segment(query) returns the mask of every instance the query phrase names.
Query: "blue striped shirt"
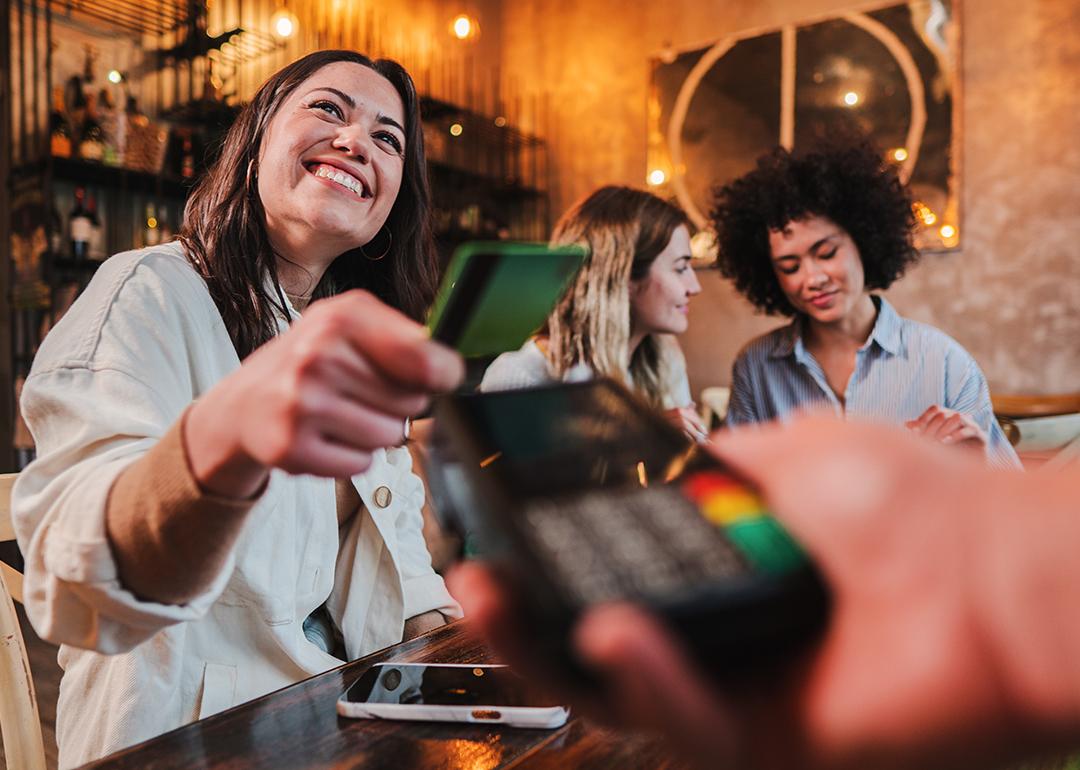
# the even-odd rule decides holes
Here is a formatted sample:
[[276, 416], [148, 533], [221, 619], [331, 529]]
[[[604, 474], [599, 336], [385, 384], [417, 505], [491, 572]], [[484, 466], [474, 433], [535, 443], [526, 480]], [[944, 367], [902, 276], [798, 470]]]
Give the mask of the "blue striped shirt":
[[883, 297], [873, 297], [879, 310], [872, 334], [856, 354], [855, 367], [841, 402], [828, 384], [823, 369], [803, 344], [800, 319], [751, 341], [741, 350], [733, 366], [732, 391], [727, 420], [731, 426], [789, 418], [798, 410], [808, 407], [830, 407], [837, 415], [902, 424], [921, 415], [933, 404], [970, 415], [990, 439], [987, 448], [989, 464], [1001, 467], [1020, 467], [1019, 460], [994, 417], [986, 380], [972, 356], [955, 340], [933, 327], [902, 318]]

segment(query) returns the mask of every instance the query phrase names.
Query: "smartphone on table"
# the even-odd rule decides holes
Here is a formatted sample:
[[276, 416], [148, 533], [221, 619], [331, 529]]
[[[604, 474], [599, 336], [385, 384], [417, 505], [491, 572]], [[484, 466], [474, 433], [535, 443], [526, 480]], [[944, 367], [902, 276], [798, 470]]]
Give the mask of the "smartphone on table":
[[456, 249], [447, 268], [427, 320], [427, 325], [434, 339], [454, 348], [466, 358], [490, 357], [518, 348], [540, 328], [573, 279], [585, 259], [587, 251], [578, 245], [554, 247], [542, 243], [504, 242], [468, 242]]
[[461, 722], [494, 723], [520, 727], [554, 729], [566, 723], [570, 711], [503, 665], [383, 663], [372, 666], [338, 700], [337, 711], [344, 717]]
[[707, 668], [719, 673], [738, 673], [787, 657], [816, 637], [824, 625], [829, 607], [828, 590], [807, 554], [767, 509], [751, 485], [692, 443], [640, 398], [612, 380], [602, 380], [494, 393], [449, 395], [436, 400], [431, 480], [444, 500], [439, 512], [475, 537], [477, 552], [503, 564], [512, 578], [537, 645], [581, 674], [567, 641], [573, 624], [584, 608], [602, 602], [627, 600], [643, 605], [664, 619]]

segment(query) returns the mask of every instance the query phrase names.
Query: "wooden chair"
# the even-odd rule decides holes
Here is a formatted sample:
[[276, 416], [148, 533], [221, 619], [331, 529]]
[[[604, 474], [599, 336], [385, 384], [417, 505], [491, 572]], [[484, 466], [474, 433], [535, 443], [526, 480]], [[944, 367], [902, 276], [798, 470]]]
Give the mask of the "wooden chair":
[[1013, 395], [992, 397], [995, 414], [1005, 433], [1023, 459], [1036, 462], [1049, 469], [1080, 461], [1080, 393], [1049, 396], [1033, 396]]
[[[24, 642], [13, 600], [22, 603], [22, 575], [6, 563], [0, 562], [0, 726], [7, 767], [11, 770], [45, 770], [46, 764], [38, 707]], [[11, 513], [11, 489], [18, 474], [0, 474], [0, 542], [14, 541], [15, 537]]]

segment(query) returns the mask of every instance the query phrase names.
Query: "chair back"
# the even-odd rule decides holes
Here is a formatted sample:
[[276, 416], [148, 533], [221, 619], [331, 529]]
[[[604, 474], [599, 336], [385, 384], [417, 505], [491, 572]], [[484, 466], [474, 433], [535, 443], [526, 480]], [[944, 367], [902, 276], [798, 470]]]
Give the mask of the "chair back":
[[1066, 394], [1053, 396], [1027, 396], [1017, 395], [992, 397], [995, 415], [1021, 458], [1042, 461], [1042, 467], [1049, 469], [1080, 461], [1080, 394]]
[[[23, 637], [14, 605], [13, 599], [22, 603], [22, 575], [6, 563], [0, 562], [0, 726], [7, 768], [11, 770], [45, 770], [45, 755], [36, 696]], [[11, 489], [18, 474], [0, 474], [0, 542], [14, 541], [15, 537], [11, 511]]]

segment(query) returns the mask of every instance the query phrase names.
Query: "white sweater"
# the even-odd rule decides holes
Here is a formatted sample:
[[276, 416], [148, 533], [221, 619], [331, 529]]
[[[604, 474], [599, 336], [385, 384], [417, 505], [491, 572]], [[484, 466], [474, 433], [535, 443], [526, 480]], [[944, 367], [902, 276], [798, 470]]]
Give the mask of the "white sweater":
[[[534, 340], [530, 339], [518, 350], [502, 354], [491, 363], [485, 372], [480, 385], [480, 390], [485, 392], [526, 388], [560, 381], [553, 370], [550, 362]], [[672, 339], [672, 347], [678, 354], [677, 364], [673, 376], [673, 384], [669, 392], [665, 394], [663, 406], [668, 409], [685, 407], [693, 404], [684, 359]], [[589, 380], [594, 375], [588, 364], [578, 364], [565, 373], [561, 381], [570, 382]], [[629, 382], [629, 373], [624, 378]]]
[[[376, 451], [370, 470], [352, 479], [365, 507], [339, 538], [333, 480], [273, 472], [267, 490], [252, 510], [230, 558], [205, 593], [182, 607], [139, 600], [121, 584], [105, 531], [105, 501], [117, 474], [151, 448], [191, 403], [241, 364], [205, 283], [184, 257], [178, 242], [116, 255], [103, 264], [84, 293], [43, 342], [22, 393], [22, 410], [38, 447], [38, 459], [20, 474], [13, 496], [15, 524], [26, 562], [25, 607], [41, 636], [60, 645], [61, 683], [57, 719], [60, 767], [78, 765], [341, 664], [305, 638], [302, 621], [324, 602], [343, 633], [350, 660], [400, 641], [405, 619], [435, 609], [454, 615], [461, 613], [433, 569], [421, 534], [423, 489], [404, 447]], [[386, 508], [374, 505], [373, 491], [383, 485], [393, 493]]]

